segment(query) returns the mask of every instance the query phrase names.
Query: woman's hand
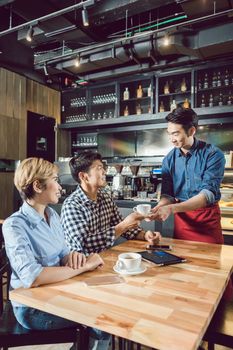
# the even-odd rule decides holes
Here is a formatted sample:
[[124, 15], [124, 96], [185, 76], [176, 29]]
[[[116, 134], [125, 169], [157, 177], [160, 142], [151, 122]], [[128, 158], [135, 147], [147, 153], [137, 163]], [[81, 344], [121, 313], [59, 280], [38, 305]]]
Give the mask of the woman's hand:
[[97, 253], [94, 253], [90, 255], [87, 258], [86, 263], [87, 271], [91, 271], [95, 269], [99, 266], [100, 266], [104, 265], [104, 261], [102, 259]]
[[154, 245], [158, 244], [161, 239], [161, 235], [160, 232], [153, 232], [149, 230], [150, 231], [146, 231], [144, 238], [150, 245]]
[[66, 262], [65, 266], [68, 266], [73, 269], [79, 269], [80, 267], [84, 267], [86, 263], [86, 258], [84, 254], [76, 251], [71, 251], [68, 256], [67, 258], [67, 262]]

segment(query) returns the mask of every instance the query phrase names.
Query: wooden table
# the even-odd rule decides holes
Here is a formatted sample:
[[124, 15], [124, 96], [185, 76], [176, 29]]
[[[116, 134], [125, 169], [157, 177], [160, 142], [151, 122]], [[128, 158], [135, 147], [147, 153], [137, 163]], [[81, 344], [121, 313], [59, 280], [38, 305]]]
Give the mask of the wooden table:
[[163, 239], [163, 243], [173, 243], [173, 253], [187, 258], [189, 262], [165, 267], [157, 267], [146, 262], [147, 271], [140, 275], [124, 277], [125, 282], [120, 284], [93, 286], [87, 286], [83, 281], [88, 277], [92, 276], [115, 275], [113, 268], [119, 253], [129, 251], [137, 251], [144, 250], [146, 243], [138, 241], [129, 241], [102, 253], [105, 263], [103, 268], [56, 284], [30, 289], [20, 289], [10, 292], [11, 300], [72, 320], [151, 347], [163, 350], [186, 350], [197, 349], [223, 293], [232, 270], [233, 258], [233, 247], [169, 239]]

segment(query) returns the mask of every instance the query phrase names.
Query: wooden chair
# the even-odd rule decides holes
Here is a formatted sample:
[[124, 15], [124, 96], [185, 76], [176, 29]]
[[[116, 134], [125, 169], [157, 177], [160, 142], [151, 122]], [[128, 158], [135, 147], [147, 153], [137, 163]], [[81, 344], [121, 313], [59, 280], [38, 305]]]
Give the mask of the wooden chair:
[[215, 350], [215, 344], [221, 345], [226, 347], [233, 348], [233, 301], [227, 302], [222, 300], [217, 309], [204, 337], [204, 338], [208, 343], [208, 350]]
[[12, 347], [33, 345], [46, 344], [69, 343], [74, 343], [73, 349], [80, 350], [86, 350], [88, 347], [88, 332], [87, 328], [81, 325], [77, 324], [77, 326], [70, 328], [65, 328], [57, 330], [29, 330], [21, 326], [17, 321], [14, 315], [13, 310], [11, 304], [9, 300], [6, 301], [4, 308], [3, 307], [3, 299], [2, 280], [3, 274], [7, 274], [8, 278], [8, 284], [9, 286], [10, 268], [9, 263], [6, 256], [4, 246], [0, 251], [0, 266], [1, 298], [0, 302], [2, 306], [3, 311], [0, 320], [0, 348], [4, 350]]

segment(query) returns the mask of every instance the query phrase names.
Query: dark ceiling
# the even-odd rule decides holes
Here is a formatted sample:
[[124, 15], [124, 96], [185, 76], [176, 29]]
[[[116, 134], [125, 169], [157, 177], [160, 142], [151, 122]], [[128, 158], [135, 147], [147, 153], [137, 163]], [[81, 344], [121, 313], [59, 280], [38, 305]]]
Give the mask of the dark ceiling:
[[[161, 69], [165, 67], [189, 64], [200, 61], [233, 56], [233, 0], [105, 0], [42, 0], [38, 1], [24, 0], [0, 0], [0, 65], [36, 80], [61, 87], [65, 78], [74, 81], [81, 79], [94, 81], [136, 72]], [[31, 43], [25, 40], [29, 27], [33, 27], [33, 35]], [[84, 26], [82, 15], [84, 7], [88, 15], [89, 26]], [[76, 60], [80, 60], [80, 66], [75, 66]], [[169, 44], [165, 45], [164, 38], [168, 38]]]

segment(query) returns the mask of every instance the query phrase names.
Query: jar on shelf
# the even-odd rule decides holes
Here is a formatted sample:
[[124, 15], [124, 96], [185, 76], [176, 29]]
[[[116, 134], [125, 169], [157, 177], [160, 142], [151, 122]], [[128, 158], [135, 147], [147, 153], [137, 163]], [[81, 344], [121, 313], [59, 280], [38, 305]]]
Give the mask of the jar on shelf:
[[206, 89], [210, 86], [209, 85], [208, 75], [209, 74], [205, 73], [204, 81], [203, 88]]
[[229, 92], [227, 101], [227, 105], [230, 105], [228, 106], [232, 105], [232, 95], [230, 90]]
[[221, 87], [222, 86], [221, 75], [220, 70], [217, 75], [217, 87]]
[[142, 98], [143, 96], [143, 92], [142, 87], [143, 86], [139, 85], [137, 90], [136, 93], [137, 98]]
[[223, 106], [223, 95], [221, 91], [220, 90], [219, 96], [219, 100], [218, 104], [219, 106]]
[[229, 86], [229, 76], [228, 69], [226, 69], [225, 73], [224, 84], [225, 86]]
[[213, 72], [212, 81], [212, 87], [217, 87], [217, 77], [216, 72]]
[[123, 100], [128, 100], [129, 98], [129, 92], [128, 87], [126, 87], [123, 94]]

